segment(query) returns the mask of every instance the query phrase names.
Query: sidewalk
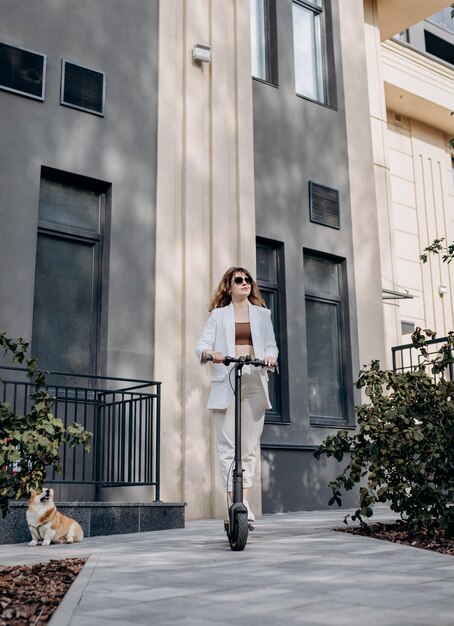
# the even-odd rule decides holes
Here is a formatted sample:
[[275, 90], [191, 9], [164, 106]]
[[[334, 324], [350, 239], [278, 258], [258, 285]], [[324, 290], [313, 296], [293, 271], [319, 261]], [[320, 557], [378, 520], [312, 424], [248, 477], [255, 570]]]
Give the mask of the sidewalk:
[[[25, 544], [0, 546], [0, 564], [28, 563], [72, 556], [90, 555], [89, 559], [52, 619], [51, 626], [122, 626], [131, 625], [208, 626], [253, 626], [302, 624], [310, 626], [454, 626], [454, 558], [450, 556], [378, 540], [332, 531], [341, 525], [345, 510], [334, 510], [262, 516], [251, 533], [245, 551], [235, 553], [229, 549], [221, 520], [189, 521], [184, 529], [90, 538], [73, 546], [29, 547]], [[385, 509], [376, 510], [374, 521], [394, 520], [396, 516]]]

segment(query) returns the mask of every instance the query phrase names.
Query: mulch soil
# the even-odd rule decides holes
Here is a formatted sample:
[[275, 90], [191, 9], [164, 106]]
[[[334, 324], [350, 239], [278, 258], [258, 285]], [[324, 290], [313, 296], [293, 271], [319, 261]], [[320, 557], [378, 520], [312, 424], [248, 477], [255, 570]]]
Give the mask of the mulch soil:
[[50, 619], [85, 563], [86, 559], [74, 558], [68, 558], [37, 564], [0, 567], [0, 626], [42, 626], [48, 623]]
[[404, 522], [400, 521], [393, 523], [379, 523], [371, 524], [366, 527], [357, 526], [353, 527], [337, 528], [336, 530], [353, 534], [376, 538], [424, 549], [438, 552], [449, 555], [454, 556], [454, 537], [448, 537], [445, 532], [440, 530], [435, 534], [430, 534], [423, 530], [413, 535], [409, 534]]

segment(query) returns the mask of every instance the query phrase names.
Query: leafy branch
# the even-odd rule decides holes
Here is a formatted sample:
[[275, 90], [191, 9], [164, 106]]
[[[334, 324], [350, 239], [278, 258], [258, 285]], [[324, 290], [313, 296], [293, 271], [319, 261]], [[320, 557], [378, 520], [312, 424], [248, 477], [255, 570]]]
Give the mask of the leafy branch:
[[342, 504], [341, 492], [359, 486], [359, 507], [350, 518], [364, 525], [366, 519], [372, 517], [374, 503], [389, 503], [392, 510], [400, 514], [411, 534], [422, 528], [434, 533], [442, 529], [452, 532], [454, 518], [454, 383], [446, 377], [447, 368], [453, 364], [454, 333], [449, 333], [446, 343], [441, 346], [433, 358], [429, 353], [426, 340], [436, 337], [434, 331], [417, 328], [412, 337], [414, 347], [420, 350], [421, 357], [419, 365], [413, 370], [399, 373], [381, 368], [379, 361], [374, 360], [360, 372], [356, 386], [364, 392], [369, 401], [356, 407], [358, 430], [352, 435], [344, 429], [325, 439], [315, 456], [319, 458], [322, 453], [339, 461], [349, 458], [346, 467], [330, 484], [333, 494], [329, 504]]
[[430, 245], [423, 249], [423, 253], [419, 257], [422, 262], [425, 263], [428, 261], [429, 254], [442, 255], [442, 261], [448, 263], [452, 261], [454, 257], [454, 243], [447, 245], [444, 244], [445, 238], [440, 238], [434, 240]]
[[[7, 337], [5, 333], [0, 333], [0, 349], [3, 349], [4, 355], [10, 354], [13, 363], [25, 365], [27, 376], [36, 390], [29, 396], [33, 403], [25, 415], [18, 415], [12, 412], [9, 403], [0, 402], [0, 506], [3, 517], [8, 513], [10, 500], [27, 497], [31, 488], [38, 490], [44, 485], [46, 474], [46, 467], [52, 466], [61, 474], [60, 447], [64, 444], [71, 446], [83, 445], [86, 450], [90, 450], [90, 443], [93, 435], [85, 430], [80, 424], [74, 423], [66, 428], [61, 420], [53, 415], [52, 410], [55, 400], [48, 392], [46, 385], [45, 371], [39, 370], [37, 360], [33, 358], [27, 359], [26, 354], [29, 344], [21, 338], [14, 340]], [[0, 380], [0, 386], [4, 383]]]

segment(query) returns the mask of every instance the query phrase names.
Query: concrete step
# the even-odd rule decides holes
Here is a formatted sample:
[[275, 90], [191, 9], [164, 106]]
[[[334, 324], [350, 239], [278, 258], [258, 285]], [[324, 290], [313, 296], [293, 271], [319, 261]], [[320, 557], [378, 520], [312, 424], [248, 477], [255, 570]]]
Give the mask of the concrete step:
[[[56, 504], [59, 512], [78, 521], [83, 529], [85, 537], [91, 537], [109, 535], [185, 528], [185, 503], [167, 503], [161, 502], [141, 503], [85, 502], [62, 502]], [[10, 506], [10, 510], [6, 518], [0, 518], [0, 544], [20, 543], [30, 541], [31, 537], [27, 524], [26, 518], [27, 502], [13, 502]]]

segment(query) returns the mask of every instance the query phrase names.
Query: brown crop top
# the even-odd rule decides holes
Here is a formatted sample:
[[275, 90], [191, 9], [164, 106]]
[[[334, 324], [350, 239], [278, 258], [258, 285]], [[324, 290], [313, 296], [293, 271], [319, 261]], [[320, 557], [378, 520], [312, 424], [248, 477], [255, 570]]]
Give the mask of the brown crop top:
[[248, 322], [235, 322], [235, 345], [244, 345], [253, 346], [251, 330], [250, 323]]

